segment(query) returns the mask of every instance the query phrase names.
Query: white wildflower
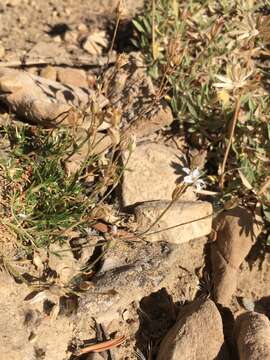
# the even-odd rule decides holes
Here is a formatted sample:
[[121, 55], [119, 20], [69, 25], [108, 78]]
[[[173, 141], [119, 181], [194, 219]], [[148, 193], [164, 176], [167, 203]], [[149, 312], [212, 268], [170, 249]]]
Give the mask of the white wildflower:
[[187, 174], [184, 178], [183, 180], [185, 184], [191, 185], [195, 185], [197, 190], [199, 191], [200, 190], [205, 186], [205, 182], [201, 179], [200, 178], [201, 175], [199, 169], [197, 168], [193, 170], [192, 170], [188, 168], [183, 168], [183, 171]]
[[226, 65], [226, 75], [216, 74], [215, 77], [219, 82], [214, 83], [213, 86], [217, 88], [221, 88], [228, 91], [235, 91], [249, 86], [252, 84], [252, 80], [249, 78], [254, 74], [254, 69], [246, 64], [240, 64], [239, 60], [234, 58]]

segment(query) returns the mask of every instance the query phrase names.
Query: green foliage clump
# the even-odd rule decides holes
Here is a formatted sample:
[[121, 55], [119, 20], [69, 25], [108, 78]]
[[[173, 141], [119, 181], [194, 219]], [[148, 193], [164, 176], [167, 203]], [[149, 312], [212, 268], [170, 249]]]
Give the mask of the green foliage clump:
[[[12, 145], [12, 150], [10, 155], [3, 165], [6, 171], [6, 185], [8, 198], [10, 220], [7, 224], [16, 232], [23, 244], [31, 244], [38, 247], [48, 246], [52, 242], [56, 240], [64, 240], [66, 232], [87, 221], [87, 215], [93, 206], [86, 192], [86, 188], [79, 177], [82, 169], [71, 176], [67, 176], [64, 165], [65, 161], [73, 148], [73, 142], [71, 134], [66, 130], [56, 130], [50, 131], [25, 126], [21, 127], [10, 127], [5, 131]], [[87, 164], [94, 160], [90, 157]]]
[[255, 203], [258, 199], [262, 203], [266, 220], [270, 221], [269, 215], [270, 203], [270, 161], [270, 112], [269, 89], [269, 69], [266, 61], [270, 56], [269, 48], [270, 42], [270, 27], [269, 4], [250, 0], [239, 0], [234, 2], [225, 0], [215, 1], [207, 1], [191, 0], [180, 3], [175, 0], [152, 1], [146, 13], [137, 17], [134, 21], [136, 32], [133, 44], [144, 52], [149, 73], [155, 81], [158, 87], [157, 96], [166, 98], [170, 103], [181, 130], [192, 146], [207, 151], [207, 170], [209, 185], [220, 193], [224, 201], [239, 197], [244, 203]]

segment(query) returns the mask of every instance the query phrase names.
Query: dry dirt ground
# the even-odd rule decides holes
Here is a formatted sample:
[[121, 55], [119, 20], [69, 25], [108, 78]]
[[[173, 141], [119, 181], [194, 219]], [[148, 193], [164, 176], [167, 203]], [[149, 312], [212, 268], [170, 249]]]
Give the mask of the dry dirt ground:
[[[136, 248], [137, 254], [133, 254], [133, 243], [117, 247], [106, 257], [116, 264], [121, 264], [123, 254], [128, 260], [137, 261], [145, 257], [145, 262], [151, 269], [151, 259], [156, 259], [154, 270], [141, 267], [119, 274], [112, 274], [113, 278], [103, 279], [97, 293], [87, 298], [87, 295], [80, 300], [80, 306], [77, 312], [66, 311], [61, 308], [59, 316], [54, 320], [49, 317], [40, 302], [33, 303], [29, 297], [31, 290], [20, 281], [16, 282], [3, 272], [0, 276], [0, 358], [11, 360], [69, 360], [77, 358], [72, 355], [72, 348], [79, 344], [97, 338], [96, 321], [104, 328], [105, 336], [115, 337], [125, 335], [127, 339], [110, 354], [106, 352], [87, 359], [102, 359], [128, 360], [137, 359], [134, 350], [137, 346], [145, 352], [150, 343], [154, 353], [160, 340], [175, 321], [177, 311], [183, 303], [191, 301], [199, 291], [206, 294], [211, 286], [208, 277], [203, 275], [203, 267], [208, 264], [208, 239], [204, 237], [183, 244], [179, 247], [156, 244], [147, 245], [143, 248]], [[0, 4], [0, 46], [2, 50], [2, 61], [9, 61], [30, 53], [35, 45], [42, 42], [62, 43], [67, 52], [77, 55], [85, 55], [80, 47], [64, 40], [68, 31], [75, 31], [86, 26], [89, 31], [104, 30], [111, 34], [115, 8], [117, 1], [107, 0], [2, 0]], [[234, 316], [244, 309], [239, 299], [256, 306], [259, 312], [262, 307], [269, 314], [269, 301], [270, 259], [269, 254], [264, 255], [258, 243], [241, 266], [237, 290], [230, 310]], [[1, 225], [0, 230], [0, 246], [5, 248], [6, 254], [14, 251], [10, 234]], [[131, 14], [139, 10], [143, 2], [130, 0], [127, 4]], [[102, 291], [107, 292], [105, 300], [99, 300]], [[114, 287], [107, 284], [114, 279]], [[91, 317], [96, 310], [96, 318]], [[161, 260], [169, 254], [165, 261]]]

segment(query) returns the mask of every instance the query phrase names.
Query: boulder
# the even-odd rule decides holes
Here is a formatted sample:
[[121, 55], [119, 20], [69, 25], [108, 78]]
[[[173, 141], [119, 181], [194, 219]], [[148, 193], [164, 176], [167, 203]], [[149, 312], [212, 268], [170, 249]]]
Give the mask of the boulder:
[[211, 257], [213, 273], [214, 293], [215, 300], [222, 305], [227, 306], [230, 304], [232, 296], [236, 290], [237, 284], [238, 269], [248, 254], [253, 244], [255, 243], [256, 237], [260, 231], [259, 225], [257, 224], [253, 215], [248, 209], [238, 206], [238, 207], [222, 212], [216, 220], [215, 227], [218, 236], [211, 246]]
[[[172, 200], [172, 194], [176, 186], [181, 180], [181, 170], [184, 165], [181, 159], [182, 154], [174, 149], [161, 144], [153, 143], [146, 143], [136, 147], [130, 156], [128, 152], [124, 152], [123, 157], [123, 163], [127, 165], [127, 170], [124, 172], [122, 184], [122, 196], [123, 206], [125, 207], [133, 205], [137, 203], [156, 200]], [[194, 200], [197, 198], [190, 187], [187, 192], [181, 198], [181, 200]]]
[[237, 318], [235, 326], [235, 337], [237, 344], [238, 351], [240, 360], [266, 360], [270, 359], [270, 321], [264, 314], [260, 314], [255, 312], [247, 312], [242, 314]]
[[205, 300], [201, 299], [197, 299], [197, 300], [183, 308], [179, 315], [177, 322], [169, 331], [161, 343], [158, 355], [156, 360], [201, 360], [226, 359], [227, 357], [224, 341], [222, 320], [219, 312], [214, 302], [209, 299]]

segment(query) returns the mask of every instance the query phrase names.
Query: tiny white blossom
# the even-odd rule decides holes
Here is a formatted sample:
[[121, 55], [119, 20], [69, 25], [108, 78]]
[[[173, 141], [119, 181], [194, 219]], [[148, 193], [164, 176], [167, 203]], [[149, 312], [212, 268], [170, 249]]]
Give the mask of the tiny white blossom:
[[27, 219], [27, 215], [23, 213], [19, 213], [18, 216], [20, 219], [25, 220]]
[[192, 170], [188, 168], [183, 168], [183, 171], [187, 174], [184, 178], [183, 180], [185, 184], [191, 185], [195, 185], [197, 190], [201, 190], [205, 185], [205, 182], [201, 179], [200, 178], [201, 175], [199, 169], [197, 168], [194, 170]]

